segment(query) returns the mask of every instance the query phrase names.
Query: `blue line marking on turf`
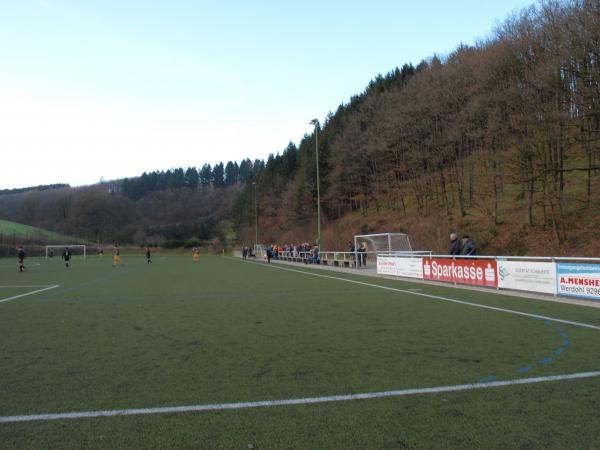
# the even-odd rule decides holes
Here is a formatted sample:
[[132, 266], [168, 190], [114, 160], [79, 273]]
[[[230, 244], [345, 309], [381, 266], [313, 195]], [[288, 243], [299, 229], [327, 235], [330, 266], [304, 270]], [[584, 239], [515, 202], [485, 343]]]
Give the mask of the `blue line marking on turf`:
[[[563, 330], [560, 325], [554, 323], [548, 320], [543, 320], [546, 326], [558, 332], [562, 339], [561, 345], [553, 350], [553, 354], [556, 356], [563, 354], [571, 344], [568, 333]], [[536, 364], [533, 363], [526, 366], [520, 367], [516, 369], [516, 372], [520, 374], [532, 371], [536, 369]], [[540, 366], [546, 366], [555, 362], [555, 357], [547, 356], [540, 360], [537, 364]], [[491, 375], [479, 379], [478, 382], [488, 382], [497, 380], [497, 376]], [[534, 316], [533, 320], [542, 320]]]
[[496, 376], [492, 376], [494, 375], [490, 376], [487, 376], [479, 379], [478, 382], [479, 383], [492, 382], [497, 380]]

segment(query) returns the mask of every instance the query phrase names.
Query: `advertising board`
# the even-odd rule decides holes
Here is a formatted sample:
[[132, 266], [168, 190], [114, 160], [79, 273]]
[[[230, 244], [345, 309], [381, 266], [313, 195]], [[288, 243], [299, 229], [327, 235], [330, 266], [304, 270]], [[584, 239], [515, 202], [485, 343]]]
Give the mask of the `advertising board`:
[[558, 295], [588, 298], [595, 300], [600, 300], [600, 265], [594, 264], [559, 263], [556, 266], [557, 278], [556, 276], [557, 289]]
[[422, 258], [423, 272], [423, 276], [424, 280], [442, 281], [479, 286], [492, 287], [496, 288], [498, 286], [497, 265], [495, 260], [477, 259], [461, 259], [439, 258], [426, 258]]
[[389, 257], [377, 256], [377, 273], [380, 274], [411, 278], [423, 279], [423, 273], [422, 258], [398, 257]]
[[497, 262], [498, 270], [498, 284], [500, 288], [542, 293], [551, 294], [556, 294], [556, 267], [555, 263], [549, 262], [509, 261], [498, 260]]

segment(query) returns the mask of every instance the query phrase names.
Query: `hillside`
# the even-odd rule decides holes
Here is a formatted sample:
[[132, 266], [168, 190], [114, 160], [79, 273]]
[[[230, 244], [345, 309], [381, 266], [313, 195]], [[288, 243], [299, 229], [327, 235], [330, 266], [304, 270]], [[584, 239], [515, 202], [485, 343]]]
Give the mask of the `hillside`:
[[[473, 47], [461, 46], [443, 58], [434, 57], [414, 67], [406, 66], [374, 79], [365, 91], [330, 115], [318, 131], [321, 178], [321, 204], [324, 211], [325, 229], [322, 240], [325, 248], [343, 248], [348, 238], [359, 232], [405, 231], [415, 237], [418, 247], [445, 252], [450, 230], [472, 235], [485, 253], [598, 255], [600, 245], [596, 230], [600, 214], [598, 162], [600, 150], [600, 71], [596, 56], [600, 50], [599, 3], [587, 1], [543, 2], [504, 21], [488, 39]], [[294, 176], [285, 176], [285, 153], [266, 162], [265, 175], [259, 179], [260, 240], [281, 242], [314, 239], [316, 232], [315, 134], [300, 142]], [[247, 185], [244, 198], [238, 202], [242, 236], [246, 242], [253, 242], [253, 188]]]
[[323, 249], [344, 249], [352, 235], [369, 232], [408, 232], [419, 248], [445, 252], [450, 231], [472, 235], [482, 253], [536, 255], [600, 255], [600, 239], [596, 232], [600, 219], [600, 69], [597, 56], [600, 52], [600, 3], [586, 0], [544, 1], [505, 20], [486, 39], [473, 46], [460, 46], [444, 57], [435, 56], [415, 66], [408, 64], [372, 79], [366, 89], [328, 115], [313, 133], [264, 160], [223, 163], [145, 173], [141, 176], [83, 188], [61, 188], [0, 195], [0, 217], [104, 243], [116, 241], [141, 245], [194, 239], [220, 246], [251, 245], [255, 238], [255, 204], [258, 211], [258, 241], [284, 243], [314, 241], [317, 235], [316, 145], [318, 136]]
[[41, 243], [45, 243], [49, 245], [55, 243], [76, 243], [81, 242], [81, 238], [72, 237], [51, 231], [36, 227], [19, 223], [4, 220], [0, 220], [0, 243], [4, 243], [10, 240], [20, 240], [33, 241]]

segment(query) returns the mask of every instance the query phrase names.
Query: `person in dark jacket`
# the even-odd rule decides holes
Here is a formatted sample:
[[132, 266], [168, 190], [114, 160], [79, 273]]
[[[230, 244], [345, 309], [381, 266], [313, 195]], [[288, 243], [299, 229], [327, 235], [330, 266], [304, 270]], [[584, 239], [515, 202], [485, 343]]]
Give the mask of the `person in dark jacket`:
[[267, 259], [267, 261], [270, 265], [271, 260], [273, 257], [273, 251], [272, 247], [268, 247], [266, 253]]
[[464, 235], [462, 239], [462, 243], [463, 243], [461, 251], [462, 256], [463, 255], [468, 255], [466, 256], [476, 255], [476, 248], [475, 244], [470, 238], [468, 235]]
[[450, 236], [450, 246], [448, 254], [451, 255], [460, 255], [461, 253], [461, 243], [459, 239], [458, 238], [456, 233], [451, 233]]
[[26, 270], [25, 263], [26, 254], [24, 249], [23, 246], [18, 246], [17, 249], [18, 264], [19, 272], [23, 272]]

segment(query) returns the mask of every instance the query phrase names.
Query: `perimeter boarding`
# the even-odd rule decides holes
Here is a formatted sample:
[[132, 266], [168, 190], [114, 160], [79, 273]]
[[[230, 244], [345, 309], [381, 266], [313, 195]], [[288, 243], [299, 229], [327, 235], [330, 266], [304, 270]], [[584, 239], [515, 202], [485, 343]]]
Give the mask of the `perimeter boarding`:
[[475, 256], [430, 255], [425, 257], [403, 256], [391, 254], [378, 254], [377, 259], [377, 273], [387, 275], [431, 281], [447, 282], [457, 285], [467, 285], [497, 289], [519, 291], [565, 297], [575, 297], [600, 302], [600, 258], [560, 257]]
[[[315, 264], [359, 269], [363, 267], [376, 267], [377, 274], [402, 278], [480, 287], [498, 290], [508, 290], [570, 298], [578, 298], [600, 303], [600, 258], [562, 257], [477, 256], [434, 255], [429, 252], [419, 252], [390, 251], [382, 252], [320, 252]], [[295, 252], [283, 251], [274, 259], [305, 264], [309, 262], [310, 252]]]

